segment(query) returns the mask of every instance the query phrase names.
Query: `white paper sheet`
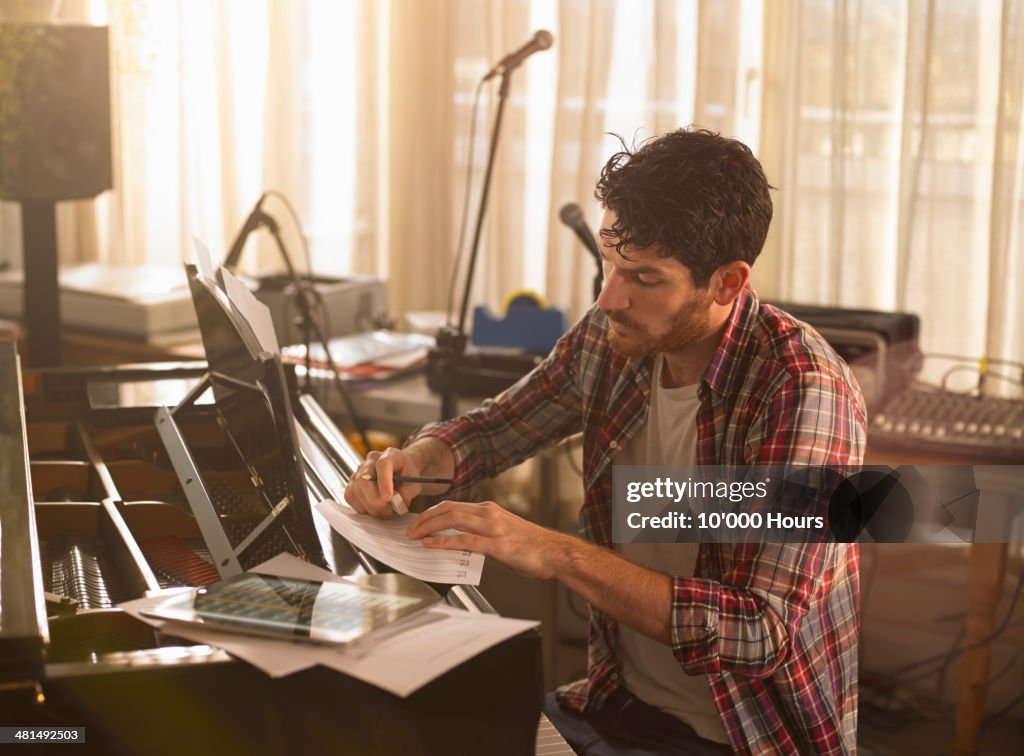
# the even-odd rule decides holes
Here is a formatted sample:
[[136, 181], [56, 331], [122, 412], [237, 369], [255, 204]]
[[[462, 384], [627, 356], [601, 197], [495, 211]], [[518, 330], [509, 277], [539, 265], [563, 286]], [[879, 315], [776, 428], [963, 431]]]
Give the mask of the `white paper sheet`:
[[274, 327], [272, 316], [268, 307], [257, 299], [253, 293], [243, 282], [222, 266], [219, 271], [226, 295], [234, 308], [250, 325], [261, 349], [273, 355], [280, 355], [280, 349]]
[[[492, 646], [539, 625], [536, 621], [504, 618], [498, 615], [473, 613], [443, 605], [429, 609], [425, 614], [443, 620], [415, 627], [398, 635], [371, 637], [368, 643], [340, 650], [331, 657], [321, 658], [319, 663], [384, 689], [400, 697], [406, 697], [439, 676]], [[256, 567], [252, 571], [304, 579], [341, 581], [345, 579], [302, 561], [289, 554], [282, 554]]]
[[404, 698], [443, 674], [489, 648], [539, 624], [535, 621], [504, 618], [496, 615], [472, 613], [443, 605], [426, 613], [444, 621], [433, 622], [374, 644], [370, 650], [362, 655], [339, 653], [319, 663], [378, 687]]
[[479, 585], [484, 561], [483, 555], [472, 552], [447, 549], [427, 549], [421, 541], [408, 538], [406, 532], [417, 517], [411, 513], [384, 520], [357, 513], [349, 506], [330, 500], [323, 500], [315, 506], [334, 529], [357, 547], [393, 568], [411, 576], [430, 582]]
[[[165, 592], [158, 596], [126, 602], [119, 607], [147, 623], [194, 642], [218, 647], [260, 669], [272, 677], [280, 677], [320, 664], [388, 691], [400, 697], [406, 697], [438, 677], [494, 645], [538, 625], [535, 621], [502, 618], [496, 615], [472, 613], [445, 605], [427, 610], [420, 624], [411, 626], [404, 632], [388, 635], [349, 647], [320, 646], [251, 637], [206, 629], [182, 623], [169, 623], [140, 615], [140, 610], [152, 607], [166, 599], [169, 593]], [[253, 568], [254, 572], [297, 578], [341, 582], [346, 579], [304, 562], [289, 554], [282, 554]]]
[[197, 268], [200, 275], [212, 281], [215, 281], [212, 259], [209, 249], [197, 236], [192, 235], [193, 246], [194, 248]]

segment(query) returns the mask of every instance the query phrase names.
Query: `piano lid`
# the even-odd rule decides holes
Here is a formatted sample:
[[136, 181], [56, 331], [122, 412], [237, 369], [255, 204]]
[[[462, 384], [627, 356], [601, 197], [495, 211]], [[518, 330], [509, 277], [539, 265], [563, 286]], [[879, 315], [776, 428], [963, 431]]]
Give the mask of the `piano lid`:
[[[13, 342], [0, 342], [0, 643], [36, 646], [40, 648], [49, 639], [33, 500], [30, 480], [23, 394], [18, 356]], [[0, 665], [9, 655], [0, 649]]]

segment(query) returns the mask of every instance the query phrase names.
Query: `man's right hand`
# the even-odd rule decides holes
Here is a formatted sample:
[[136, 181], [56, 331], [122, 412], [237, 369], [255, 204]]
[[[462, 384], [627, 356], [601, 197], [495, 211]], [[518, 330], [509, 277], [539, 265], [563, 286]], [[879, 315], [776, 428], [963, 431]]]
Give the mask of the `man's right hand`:
[[393, 478], [395, 474], [414, 476], [421, 475], [419, 466], [412, 455], [404, 450], [392, 447], [383, 452], [371, 451], [350, 480], [344, 492], [345, 501], [357, 511], [369, 514], [378, 518], [389, 519], [393, 514], [392, 500], [397, 494], [407, 506], [423, 487], [420, 483], [404, 483], [394, 486]]

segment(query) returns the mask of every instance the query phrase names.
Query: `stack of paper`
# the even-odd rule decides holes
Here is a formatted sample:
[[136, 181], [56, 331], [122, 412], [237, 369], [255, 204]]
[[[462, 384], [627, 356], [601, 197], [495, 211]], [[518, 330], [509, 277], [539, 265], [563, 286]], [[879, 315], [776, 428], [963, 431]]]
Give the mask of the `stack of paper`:
[[[435, 343], [434, 338], [418, 334], [405, 334], [379, 330], [332, 339], [329, 344], [330, 355], [344, 380], [370, 385], [408, 375], [418, 371], [425, 365], [428, 351]], [[325, 379], [329, 377], [329, 362], [326, 353], [321, 344], [312, 344], [310, 349], [311, 359], [311, 371], [314, 378]], [[305, 345], [299, 344], [286, 347], [282, 350], [282, 358], [299, 366], [299, 374], [304, 369], [306, 352]]]

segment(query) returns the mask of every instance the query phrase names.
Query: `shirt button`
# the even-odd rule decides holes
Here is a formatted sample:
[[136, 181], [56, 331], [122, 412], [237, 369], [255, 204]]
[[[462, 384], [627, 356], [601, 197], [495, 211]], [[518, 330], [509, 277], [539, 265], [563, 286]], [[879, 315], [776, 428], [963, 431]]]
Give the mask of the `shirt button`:
[[617, 449], [618, 445], [616, 441], [612, 440], [609, 445], [611, 449]]

